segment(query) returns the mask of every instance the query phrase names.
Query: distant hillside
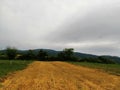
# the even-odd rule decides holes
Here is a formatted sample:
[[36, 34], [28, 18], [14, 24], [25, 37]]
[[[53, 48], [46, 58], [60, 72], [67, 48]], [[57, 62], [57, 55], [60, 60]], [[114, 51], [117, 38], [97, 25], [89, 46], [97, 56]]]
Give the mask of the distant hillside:
[[[90, 58], [94, 57], [97, 57], [97, 55], [88, 54], [76, 52], [75, 51], [74, 55], [79, 58], [87, 58], [92, 57]], [[57, 51], [49, 49], [41, 49], [47, 52], [50, 56], [55, 56], [60, 52], [62, 51]], [[33, 52], [34, 54], [38, 54], [39, 50], [42, 50], [40, 49], [34, 49]], [[27, 53], [28, 50], [18, 50], [19, 53]]]
[[[49, 49], [42, 49], [43, 50], [47, 52], [50, 56], [55, 56], [61, 51], [57, 51]], [[41, 49], [34, 49], [32, 50], [35, 55], [38, 54], [38, 53]], [[18, 50], [18, 53], [23, 53], [23, 54], [27, 53], [28, 50]]]
[[120, 57], [114, 56], [108, 56], [104, 55], [101, 57], [107, 58], [113, 60], [118, 63], [120, 63]]
[[[83, 59], [84, 58], [96, 58], [99, 56], [95, 55], [89, 54], [77, 52], [75, 52], [74, 55], [79, 58]], [[58, 51], [49, 49], [41, 49], [47, 52], [50, 56], [55, 56], [60, 52], [62, 51]], [[103, 56], [102, 57], [110, 59], [118, 63], [120, 63], [120, 57], [114, 56], [101, 55]], [[17, 50], [19, 51], [17, 52], [22, 54], [23, 52], [23, 54], [27, 53], [28, 50]], [[33, 53], [36, 54], [38, 53], [40, 49], [33, 49]], [[5, 50], [1, 50], [0, 52], [3, 53], [5, 53]]]
[[88, 54], [77, 52], [75, 52], [74, 55], [79, 58], [94, 58], [98, 56], [96, 55]]

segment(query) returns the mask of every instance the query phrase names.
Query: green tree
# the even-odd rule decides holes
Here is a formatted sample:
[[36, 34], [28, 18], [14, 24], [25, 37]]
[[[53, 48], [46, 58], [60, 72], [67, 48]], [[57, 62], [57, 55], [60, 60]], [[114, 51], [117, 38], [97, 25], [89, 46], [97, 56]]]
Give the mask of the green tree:
[[7, 47], [6, 52], [6, 54], [9, 60], [14, 59], [15, 59], [15, 58], [17, 54], [17, 49], [13, 47]]
[[38, 53], [37, 58], [40, 60], [47, 60], [48, 55], [47, 52], [46, 52], [41, 49]]
[[28, 60], [36, 59], [35, 58], [35, 53], [34, 55], [33, 50], [29, 50], [28, 49], [27, 54], [23, 55], [24, 58]]
[[102, 63], [111, 64], [115, 64], [116, 62], [110, 59], [103, 56], [99, 56], [98, 59], [100, 59]]
[[74, 55], [74, 49], [72, 48], [65, 48], [62, 52], [58, 53], [58, 59], [62, 60], [62, 61], [66, 60], [64, 61], [69, 60], [67, 61], [71, 60], [75, 60], [76, 59]]

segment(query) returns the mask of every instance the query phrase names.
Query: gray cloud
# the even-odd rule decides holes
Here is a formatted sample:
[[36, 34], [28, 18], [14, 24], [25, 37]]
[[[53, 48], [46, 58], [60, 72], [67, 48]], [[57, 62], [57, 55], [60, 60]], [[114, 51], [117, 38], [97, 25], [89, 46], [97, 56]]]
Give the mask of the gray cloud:
[[105, 10], [103, 10], [104, 8], [96, 10], [95, 12], [90, 13], [83, 19], [77, 19], [75, 22], [71, 23], [73, 21], [71, 20], [70, 24], [69, 22], [65, 22], [65, 24], [59, 28], [59, 31], [51, 32], [56, 34], [50, 38], [50, 39], [54, 41], [68, 42], [72, 42], [87, 41], [93, 41], [91, 40], [95, 41], [102, 40], [100, 41], [109, 40], [115, 40], [119, 41], [120, 35], [119, 37], [120, 31], [120, 24], [119, 26], [120, 22], [120, 17], [119, 19], [120, 13], [120, 7], [115, 7], [109, 8], [109, 7]]
[[[64, 45], [69, 45], [79, 51], [87, 52], [91, 53], [104, 54], [119, 55], [118, 52], [120, 52], [120, 39], [119, 41], [120, 35], [120, 17], [119, 19], [120, 13], [120, 6], [112, 6], [112, 8], [109, 4], [107, 7], [103, 7], [99, 8], [94, 11], [87, 14], [84, 18], [80, 19], [79, 18], [73, 21], [72, 22], [72, 17], [71, 20], [68, 20], [69, 22], [66, 21], [63, 25], [64, 26], [61, 26], [57, 32], [51, 32], [55, 34], [49, 38], [50, 41], [58, 43], [62, 43]], [[104, 44], [103, 42], [113, 42], [111, 43], [113, 44], [109, 43], [105, 45]], [[89, 42], [91, 43], [88, 43]]]
[[18, 0], [20, 1], [12, 0], [1, 0], [0, 3], [0, 49], [4, 48], [7, 46], [14, 46], [21, 49], [38, 48], [50, 48], [58, 50], [60, 50], [67, 47], [73, 47], [77, 51], [86, 52], [84, 53], [104, 54], [119, 55], [120, 51], [120, 39], [119, 41], [120, 35], [120, 16], [120, 1], [118, 0], [73, 0], [50, 0], [52, 1], [46, 0]]
[[95, 46], [93, 47], [83, 48], [79, 48], [76, 50], [81, 51], [86, 53], [87, 52], [94, 54], [103, 55], [112, 55], [119, 56], [120, 50], [119, 51], [120, 48], [116, 47], [106, 46], [101, 46], [97, 47], [99, 46]]

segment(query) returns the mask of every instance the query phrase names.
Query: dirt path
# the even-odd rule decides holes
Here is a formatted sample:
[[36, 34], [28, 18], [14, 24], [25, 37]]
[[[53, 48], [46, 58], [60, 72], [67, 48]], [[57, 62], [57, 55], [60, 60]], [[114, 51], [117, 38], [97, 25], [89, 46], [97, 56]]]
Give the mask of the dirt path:
[[37, 61], [29, 65], [25, 70], [19, 71], [11, 76], [6, 79], [8, 80], [4, 80], [6, 81], [2, 83], [3, 85], [3, 86], [0, 90], [120, 90], [120, 77], [114, 76], [115, 75], [110, 75], [106, 73], [100, 72], [99, 70], [91, 69], [83, 67], [77, 66], [63, 62], [37, 62]]

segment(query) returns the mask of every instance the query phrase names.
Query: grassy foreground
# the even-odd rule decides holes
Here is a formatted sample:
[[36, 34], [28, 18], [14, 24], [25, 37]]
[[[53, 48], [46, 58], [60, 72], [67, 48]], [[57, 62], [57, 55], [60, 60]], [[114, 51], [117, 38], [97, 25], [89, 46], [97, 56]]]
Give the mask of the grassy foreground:
[[28, 64], [32, 62], [33, 61], [27, 61], [23, 60], [25, 61], [22, 61], [18, 60], [20, 61], [16, 60], [0, 60], [0, 78], [3, 77], [9, 73], [19, 70], [21, 70], [25, 68]]
[[120, 64], [105, 64], [95, 63], [81, 62], [68, 62], [76, 65], [78, 65], [83, 66], [91, 68], [99, 69], [103, 71], [108, 72], [108, 73], [120, 76]]

